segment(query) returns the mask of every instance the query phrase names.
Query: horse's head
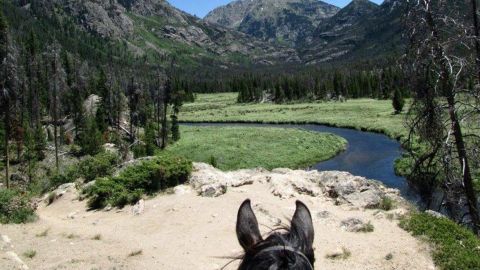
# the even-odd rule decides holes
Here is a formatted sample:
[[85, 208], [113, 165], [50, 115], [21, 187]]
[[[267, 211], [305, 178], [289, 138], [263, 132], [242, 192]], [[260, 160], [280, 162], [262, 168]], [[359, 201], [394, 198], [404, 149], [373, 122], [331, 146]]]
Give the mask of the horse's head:
[[292, 219], [290, 228], [286, 228], [280, 232], [279, 230], [275, 231], [264, 240], [260, 233], [256, 217], [251, 207], [250, 200], [246, 200], [242, 204], [239, 209], [237, 217], [236, 231], [238, 239], [245, 252], [245, 254], [240, 265], [239, 270], [261, 270], [259, 269], [272, 270], [290, 269], [295, 270], [313, 270], [314, 260], [314, 252], [312, 247], [314, 239], [314, 231], [310, 212], [306, 205], [299, 201], [296, 202], [296, 210]]

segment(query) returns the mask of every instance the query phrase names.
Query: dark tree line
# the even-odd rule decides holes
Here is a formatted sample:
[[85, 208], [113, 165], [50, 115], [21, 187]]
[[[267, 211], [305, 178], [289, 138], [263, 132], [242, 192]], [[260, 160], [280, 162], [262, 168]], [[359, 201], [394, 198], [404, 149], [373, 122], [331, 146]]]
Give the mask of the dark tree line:
[[302, 73], [291, 75], [271, 75], [264, 74], [260, 75], [248, 74], [239, 76], [228, 81], [228, 91], [238, 92], [238, 102], [243, 103], [264, 101], [267, 99], [276, 103], [280, 103], [296, 101], [306, 101], [355, 98], [364, 98], [387, 99], [392, 98], [395, 92], [403, 97], [409, 96], [407, 90], [403, 76], [403, 71], [397, 68], [386, 68], [372, 71], [345, 71], [339, 70], [331, 72], [316, 72]]

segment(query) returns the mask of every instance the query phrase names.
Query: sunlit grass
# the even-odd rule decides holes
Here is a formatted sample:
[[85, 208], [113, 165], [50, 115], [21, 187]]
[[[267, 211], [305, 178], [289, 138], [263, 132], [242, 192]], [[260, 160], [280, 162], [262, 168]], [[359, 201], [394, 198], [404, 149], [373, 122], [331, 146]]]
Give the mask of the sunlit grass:
[[332, 134], [317, 133], [298, 129], [251, 127], [197, 127], [181, 126], [182, 139], [167, 149], [173, 153], [184, 156], [194, 161], [209, 163], [214, 159], [217, 167], [223, 170], [233, 170], [237, 169], [261, 167], [269, 169], [281, 167], [294, 168], [303, 168], [333, 157], [345, 148], [347, 142], [342, 138]]

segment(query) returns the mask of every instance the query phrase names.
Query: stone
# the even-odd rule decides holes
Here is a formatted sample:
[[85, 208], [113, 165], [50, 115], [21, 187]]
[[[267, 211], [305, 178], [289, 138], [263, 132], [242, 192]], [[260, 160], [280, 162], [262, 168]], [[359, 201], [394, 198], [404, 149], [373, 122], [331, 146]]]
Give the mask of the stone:
[[142, 199], [141, 199], [133, 206], [132, 211], [133, 215], [137, 216], [142, 214], [145, 210], [145, 201]]
[[330, 217], [331, 215], [332, 214], [328, 211], [321, 211], [319, 212], [318, 212], [316, 216], [318, 217], [316, 218], [322, 219], [326, 219]]
[[174, 194], [176, 195], [180, 195], [191, 194], [193, 190], [192, 190], [191, 186], [187, 185], [181, 185], [174, 187]]
[[363, 221], [357, 218], [348, 218], [350, 219], [343, 220], [341, 223], [341, 228], [346, 231], [349, 232], [359, 232], [364, 228], [365, 224]]
[[10, 179], [12, 183], [20, 184], [24, 184], [28, 183], [28, 180], [26, 176], [17, 173], [13, 173], [12, 175], [11, 173]]
[[222, 195], [226, 193], [227, 192], [227, 188], [226, 185], [220, 184], [211, 184], [203, 186], [202, 186], [200, 191], [200, 195], [204, 197], [217, 197]]
[[6, 253], [11, 259], [12, 260], [16, 263], [17, 263], [20, 268], [20, 269], [24, 270], [28, 270], [29, 268], [20, 258], [15, 252], [11, 251], [10, 251]]
[[439, 218], [446, 218], [446, 216], [438, 212], [431, 210], [426, 210], [425, 213], [434, 217]]
[[76, 211], [73, 212], [69, 213], [67, 216], [68, 219], [75, 219], [77, 214], [79, 213]]

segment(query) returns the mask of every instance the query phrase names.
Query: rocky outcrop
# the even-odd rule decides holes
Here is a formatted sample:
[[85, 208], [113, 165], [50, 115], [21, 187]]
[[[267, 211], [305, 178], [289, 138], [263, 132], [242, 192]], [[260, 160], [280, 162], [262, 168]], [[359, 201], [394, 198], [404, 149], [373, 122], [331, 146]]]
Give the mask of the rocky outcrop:
[[169, 49], [161, 45], [166, 43], [186, 47], [186, 51], [196, 51], [192, 58], [214, 57], [218, 60], [227, 62], [231, 54], [242, 54], [253, 62], [263, 64], [272, 64], [282, 62], [298, 62], [299, 58], [296, 51], [288, 47], [269, 43], [234, 30], [211, 24], [177, 9], [164, 0], [107, 0], [85, 1], [55, 0], [39, 0], [32, 9], [30, 5], [23, 7], [34, 12], [35, 16], [63, 17], [68, 21], [72, 21], [81, 29], [110, 40], [119, 40], [124, 41], [134, 54], [141, 56], [151, 51], [164, 56], [173, 53], [178, 53], [176, 49]]
[[211, 12], [205, 17], [205, 21], [221, 25], [229, 28], [238, 30], [265, 41], [276, 42], [280, 42], [295, 47], [305, 43], [312, 35], [316, 27], [326, 19], [334, 15], [339, 9], [332, 5], [316, 0], [261, 0], [257, 1], [245, 0], [237, 0], [225, 6], [217, 8]]
[[194, 171], [189, 182], [192, 187], [199, 195], [209, 197], [217, 197], [227, 192], [229, 187], [237, 187], [259, 183], [267, 184], [271, 192], [277, 197], [285, 199], [295, 197], [300, 194], [308, 195], [313, 197], [324, 196], [331, 198], [334, 203], [339, 205], [343, 204], [364, 209], [379, 208], [384, 198], [388, 197], [394, 200], [400, 200], [400, 198], [398, 190], [386, 188], [381, 183], [361, 177], [354, 176], [346, 172], [329, 171], [325, 172], [284, 169], [276, 169], [269, 171], [262, 169], [255, 169], [241, 170], [229, 172], [223, 172], [207, 164], [199, 163], [194, 163]]

